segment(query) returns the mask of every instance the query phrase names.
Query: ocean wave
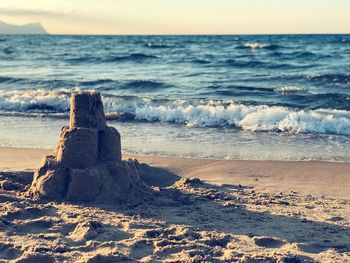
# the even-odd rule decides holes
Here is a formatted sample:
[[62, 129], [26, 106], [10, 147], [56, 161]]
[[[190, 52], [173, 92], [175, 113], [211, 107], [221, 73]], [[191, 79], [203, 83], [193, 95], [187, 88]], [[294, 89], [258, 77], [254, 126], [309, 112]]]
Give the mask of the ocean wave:
[[227, 59], [224, 63], [229, 66], [231, 67], [250, 68], [257, 68], [276, 69], [288, 69], [292, 68], [309, 67], [306, 65], [301, 66], [297, 65], [294, 65], [286, 63], [282, 63], [270, 61], [268, 62], [256, 60], [243, 60]]
[[[345, 110], [318, 109], [316, 110], [300, 110], [279, 106], [253, 105], [245, 105], [234, 102], [195, 100], [159, 100], [148, 98], [130, 97], [126, 97], [111, 95], [102, 95], [106, 112], [109, 119], [122, 120], [147, 121], [153, 122], [157, 121], [174, 123], [184, 125], [191, 127], [233, 127], [249, 131], [265, 131], [295, 133], [320, 133], [350, 135], [350, 112]], [[18, 90], [8, 91], [0, 90], [0, 110], [6, 112], [18, 112], [23, 111], [23, 114], [33, 113], [43, 114], [47, 113], [50, 117], [51, 111], [55, 117], [59, 113], [68, 113], [69, 109], [69, 98], [71, 90], [64, 89], [48, 91], [39, 89], [37, 90]]]
[[238, 48], [242, 48], [255, 49], [268, 49], [272, 50], [277, 49], [281, 46], [275, 44], [265, 43], [252, 43], [248, 42], [240, 46], [238, 46]]
[[162, 82], [150, 80], [130, 80], [132, 81], [128, 81], [119, 86], [120, 89], [127, 89], [137, 91], [142, 91], [144, 92], [158, 90], [167, 87], [168, 85]]
[[4, 54], [9, 55], [13, 54], [15, 52], [14, 48], [10, 47], [7, 47], [2, 50]]
[[0, 110], [5, 111], [9, 111], [24, 112], [28, 111], [41, 112], [64, 112], [69, 110], [69, 97], [71, 93], [71, 90], [65, 89], [48, 90], [44, 89], [30, 89], [26, 90], [0, 90]]
[[170, 48], [170, 46], [164, 43], [158, 43], [148, 42], [143, 44], [145, 45], [143, 46], [150, 48], [159, 49]]
[[267, 63], [260, 61], [254, 60], [256, 61], [252, 60], [246, 61], [248, 60], [242, 60], [228, 59], [224, 62], [229, 66], [234, 67], [253, 67], [251, 68], [260, 67], [264, 67]]
[[152, 55], [148, 55], [141, 53], [135, 53], [125, 56], [115, 56], [107, 57], [105, 60], [105, 62], [109, 62], [124, 61], [136, 61], [138, 62], [151, 59], [158, 59], [159, 57]]
[[0, 84], [22, 84], [25, 86], [39, 86], [42, 88], [57, 88], [62, 87], [73, 86], [77, 85], [85, 87], [101, 85], [118, 84], [118, 82], [114, 80], [110, 79], [100, 79], [81, 81], [70, 80], [60, 79], [51, 79], [29, 78], [18, 78], [14, 77], [0, 76]]
[[0, 83], [11, 83], [20, 81], [24, 80], [21, 78], [17, 78], [0, 76]]
[[297, 51], [295, 52], [290, 53], [291, 56], [295, 58], [303, 58], [301, 59], [310, 58], [316, 57], [319, 55], [312, 52], [307, 51], [299, 52], [301, 51]]
[[236, 96], [234, 97], [248, 96], [252, 94], [252, 92], [256, 95], [262, 96], [267, 95], [271, 95], [272, 91], [273, 93], [273, 88], [267, 88], [251, 86], [235, 85], [221, 86], [211, 85], [213, 86], [208, 86], [200, 95], [211, 96], [214, 94], [216, 95], [229, 96]]
[[106, 102], [109, 105], [108, 110], [122, 114], [127, 114], [134, 117], [135, 120], [152, 121], [171, 122], [186, 125], [192, 127], [213, 127], [217, 126], [222, 127], [234, 127], [249, 131], [273, 131], [293, 133], [318, 133], [341, 134], [350, 135], [350, 115], [348, 111], [330, 110], [312, 110], [308, 111], [300, 110], [292, 110], [284, 107], [274, 106], [254, 106], [232, 103], [228, 104], [216, 101], [206, 102], [172, 101], [158, 105], [150, 100], [145, 99], [141, 101], [132, 101], [115, 104]]
[[149, 55], [141, 53], [132, 53], [134, 54], [124, 55], [119, 56], [114, 55], [99, 57], [95, 57], [87, 56], [75, 58], [69, 58], [65, 61], [67, 61], [74, 64], [87, 63], [105, 63], [122, 62], [126, 62], [130, 61], [135, 62], [141, 62], [146, 61], [152, 59], [158, 59], [159, 57], [153, 55]]
[[337, 84], [350, 84], [350, 75], [344, 74], [334, 74], [328, 73], [330, 74], [318, 74], [310, 75], [306, 76], [306, 79], [317, 82]]
[[[298, 51], [288, 52], [283, 52], [277, 51], [272, 53], [271, 55], [278, 57], [280, 57], [286, 59], [311, 59], [316, 58], [314, 59], [320, 58], [321, 55], [312, 52], [306, 51], [302, 51], [296, 50]], [[321, 56], [324, 57], [324, 54]]]
[[95, 80], [85, 81], [81, 81], [80, 80], [79, 85], [84, 86], [92, 86], [104, 84], [114, 83], [115, 81], [111, 79], [97, 79]]
[[189, 62], [191, 62], [195, 64], [209, 64], [212, 62], [210, 60], [200, 59], [193, 59]]
[[305, 91], [307, 91], [307, 89], [303, 87], [295, 86], [283, 86], [285, 87], [281, 87], [274, 89], [274, 92], [285, 94], [296, 92]]

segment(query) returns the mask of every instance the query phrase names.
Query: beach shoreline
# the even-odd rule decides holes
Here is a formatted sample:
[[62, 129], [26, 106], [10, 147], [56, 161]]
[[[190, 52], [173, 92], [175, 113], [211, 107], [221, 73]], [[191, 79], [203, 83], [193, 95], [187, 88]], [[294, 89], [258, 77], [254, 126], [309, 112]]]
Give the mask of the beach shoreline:
[[[122, 158], [126, 159], [130, 158], [135, 159], [142, 163], [146, 163], [152, 166], [165, 169], [179, 176], [189, 178], [195, 177], [207, 182], [222, 185], [236, 184], [246, 185], [260, 191], [264, 191], [277, 193], [282, 192], [298, 192], [305, 195], [323, 196], [346, 199], [350, 199], [350, 163], [327, 162], [317, 161], [265, 161], [243, 160], [221, 160], [166, 157], [131, 155], [124, 154]], [[43, 156], [52, 153], [51, 149], [40, 149], [20, 148], [0, 147], [0, 171], [15, 172], [34, 172]]]

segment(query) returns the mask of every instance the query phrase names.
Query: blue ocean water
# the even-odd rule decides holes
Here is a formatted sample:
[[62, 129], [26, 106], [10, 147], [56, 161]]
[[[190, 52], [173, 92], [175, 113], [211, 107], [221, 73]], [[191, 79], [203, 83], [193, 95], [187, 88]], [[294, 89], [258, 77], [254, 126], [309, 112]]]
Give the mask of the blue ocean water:
[[69, 107], [69, 94], [76, 90], [95, 90], [101, 92], [109, 122], [122, 131], [124, 151], [129, 153], [185, 156], [209, 158], [245, 159], [306, 160], [350, 161], [350, 152], [346, 147], [350, 142], [350, 35], [237, 35], [215, 36], [0, 36], [0, 146], [50, 147], [54, 145], [60, 127], [67, 122]]

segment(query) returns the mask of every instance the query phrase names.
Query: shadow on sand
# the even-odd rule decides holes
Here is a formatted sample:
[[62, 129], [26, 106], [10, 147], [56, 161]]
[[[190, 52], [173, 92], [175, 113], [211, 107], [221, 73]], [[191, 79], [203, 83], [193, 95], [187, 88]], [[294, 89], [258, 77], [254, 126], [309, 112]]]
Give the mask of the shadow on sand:
[[[187, 179], [180, 183], [181, 177], [166, 170], [145, 165], [143, 169], [148, 172], [142, 173], [142, 179], [150, 186], [161, 187], [161, 191], [156, 193], [156, 197], [146, 203], [140, 204], [132, 210], [151, 212], [149, 217], [163, 220], [169, 224], [183, 224], [199, 230], [216, 231], [234, 235], [243, 235], [254, 238], [256, 245], [267, 248], [277, 248], [289, 243], [296, 243], [299, 250], [309, 253], [320, 253], [329, 249], [333, 249], [341, 253], [350, 251], [350, 228], [330, 223], [309, 220], [301, 217], [287, 209], [295, 204], [281, 201], [279, 205], [283, 206], [284, 215], [279, 215], [267, 212], [254, 211], [247, 208], [244, 199], [257, 198], [248, 187], [240, 185], [225, 185], [221, 187], [202, 182], [197, 179]], [[237, 193], [236, 195], [229, 194], [230, 192]], [[173, 212], [169, 213], [170, 208]]]

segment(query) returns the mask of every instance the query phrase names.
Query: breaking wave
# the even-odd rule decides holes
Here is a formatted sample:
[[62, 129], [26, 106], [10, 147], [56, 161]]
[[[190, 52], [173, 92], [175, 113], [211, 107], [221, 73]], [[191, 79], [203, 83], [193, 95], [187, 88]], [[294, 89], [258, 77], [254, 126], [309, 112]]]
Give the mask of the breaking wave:
[[[118, 120], [161, 122], [167, 122], [185, 125], [192, 127], [233, 127], [249, 131], [265, 131], [295, 133], [318, 133], [350, 135], [350, 112], [345, 110], [332, 110], [328, 109], [306, 110], [298, 110], [280, 106], [252, 105], [246, 105], [233, 102], [198, 100], [160, 100], [148, 98], [131, 97], [110, 95], [102, 95], [108, 118]], [[62, 113], [68, 115], [69, 107], [69, 96], [72, 91], [67, 89], [51, 90], [35, 89], [30, 90], [14, 90], [10, 91], [0, 90], [0, 111], [4, 114], [11, 112], [24, 115], [45, 114], [54, 116], [58, 113]]]
[[238, 48], [242, 48], [257, 49], [271, 49], [271, 50], [279, 48], [281, 46], [277, 45], [268, 43], [247, 43], [243, 44], [244, 45], [238, 47]]
[[307, 89], [303, 87], [295, 86], [283, 86], [285, 87], [281, 87], [274, 89], [274, 92], [285, 94], [296, 92], [305, 91], [307, 91]]
[[69, 110], [69, 98], [71, 91], [67, 89], [48, 90], [44, 89], [29, 89], [27, 90], [0, 90], [0, 110], [5, 111], [12, 111], [19, 112], [34, 111], [43, 113], [48, 111], [53, 112], [65, 112]]
[[160, 43], [146, 42], [148, 43], [144, 43], [144, 45], [145, 47], [157, 49], [170, 48], [170, 46], [164, 43]]

